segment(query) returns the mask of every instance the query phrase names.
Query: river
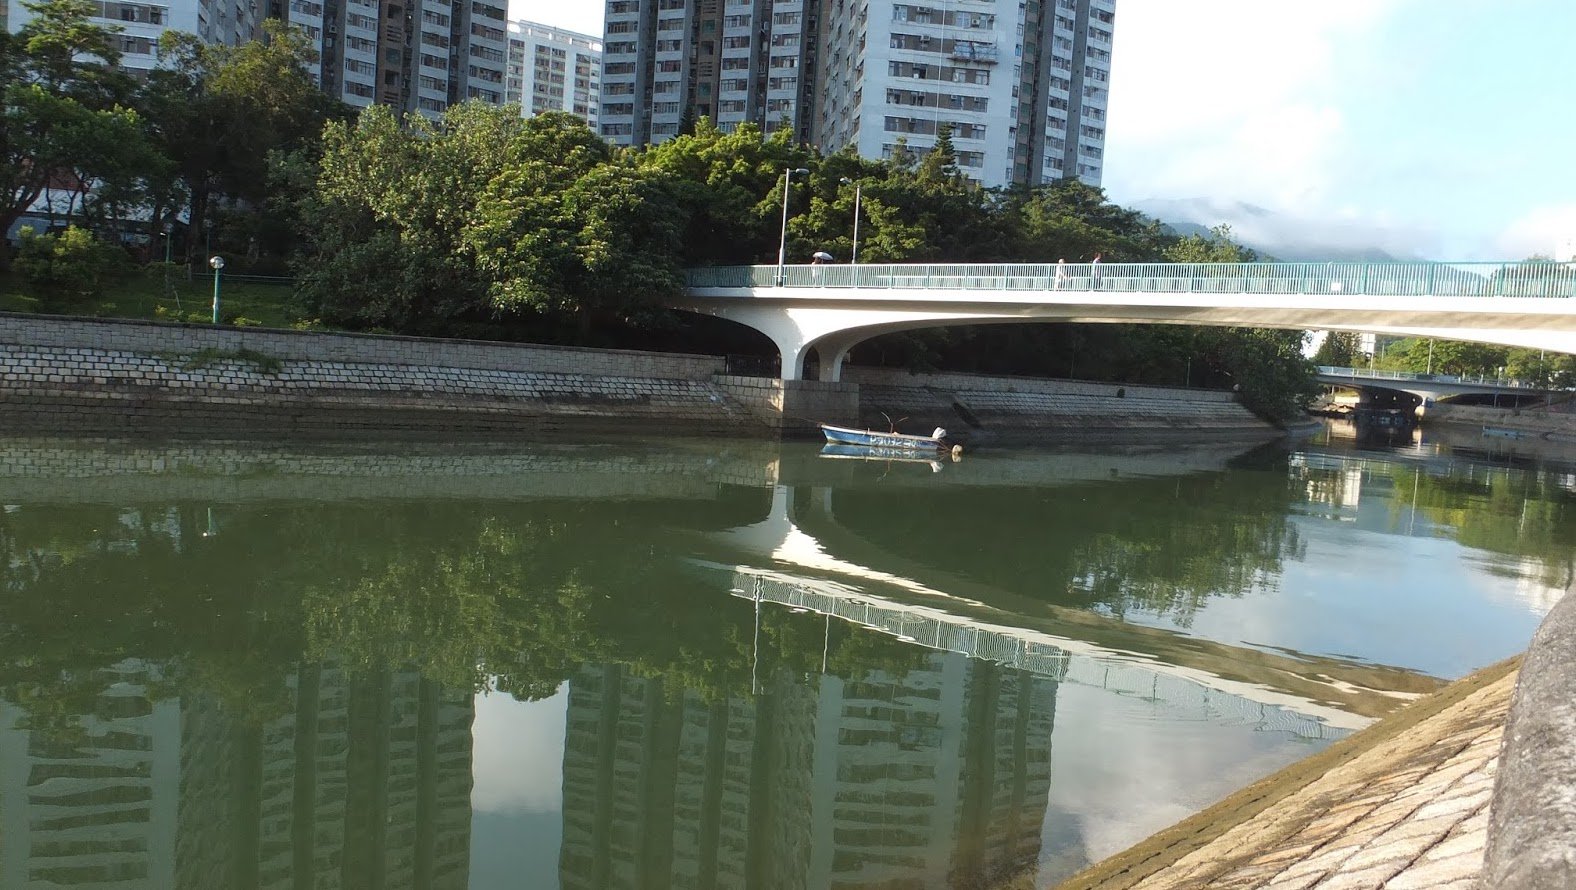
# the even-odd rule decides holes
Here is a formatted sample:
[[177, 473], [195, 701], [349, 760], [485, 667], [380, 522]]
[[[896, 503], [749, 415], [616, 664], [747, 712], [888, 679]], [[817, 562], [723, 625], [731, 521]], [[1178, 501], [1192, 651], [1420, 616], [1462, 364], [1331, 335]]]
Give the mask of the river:
[[751, 888], [1048, 886], [1460, 676], [1519, 652], [1573, 575], [1576, 473], [1568, 466], [1417, 441], [1362, 449], [1337, 427], [1305, 444], [983, 452], [935, 462], [832, 460], [810, 444], [685, 440], [644, 441], [309, 443], [0, 439], [0, 890], [46, 886], [446, 888]]

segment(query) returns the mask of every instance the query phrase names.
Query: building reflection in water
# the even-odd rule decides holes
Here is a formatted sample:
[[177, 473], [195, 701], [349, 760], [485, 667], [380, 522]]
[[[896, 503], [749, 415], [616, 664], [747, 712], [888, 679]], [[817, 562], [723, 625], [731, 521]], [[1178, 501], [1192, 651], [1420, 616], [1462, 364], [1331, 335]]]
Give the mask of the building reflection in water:
[[[1039, 850], [1050, 784], [1056, 680], [952, 653], [926, 653], [912, 670], [866, 670], [850, 678], [778, 670], [762, 680], [759, 695], [704, 696], [614, 664], [583, 666], [570, 681], [563, 775], [563, 888], [935, 886], [1002, 875], [1032, 864]], [[289, 679], [294, 712], [260, 723], [235, 718], [209, 697], [156, 699], [160, 671], [144, 662], [126, 661], [109, 671], [95, 709], [68, 731], [31, 729], [25, 710], [0, 704], [0, 887], [236, 888], [466, 888], [469, 880], [473, 704], [470, 694], [448, 695], [410, 671], [351, 677], [335, 665], [300, 667]]]
[[130, 660], [112, 670], [94, 713], [81, 718], [78, 731], [31, 731], [25, 711], [0, 703], [0, 887], [10, 890], [47, 886], [182, 888], [424, 888], [462, 890], [469, 884], [472, 696], [448, 695], [410, 671], [351, 678], [335, 667], [304, 666], [289, 678], [295, 712], [260, 724], [234, 718], [208, 698], [154, 700], [158, 671]]
[[567, 890], [658, 886], [816, 888], [846, 886], [940, 887], [998, 876], [1032, 863], [1039, 850], [1051, 779], [1051, 743], [1057, 684], [1051, 679], [950, 653], [930, 653], [921, 667], [901, 673], [871, 671], [850, 679], [779, 671], [763, 682], [761, 694], [708, 701], [692, 690], [669, 689], [660, 678], [639, 678], [618, 665], [586, 666], [570, 682], [564, 769], [561, 886]]

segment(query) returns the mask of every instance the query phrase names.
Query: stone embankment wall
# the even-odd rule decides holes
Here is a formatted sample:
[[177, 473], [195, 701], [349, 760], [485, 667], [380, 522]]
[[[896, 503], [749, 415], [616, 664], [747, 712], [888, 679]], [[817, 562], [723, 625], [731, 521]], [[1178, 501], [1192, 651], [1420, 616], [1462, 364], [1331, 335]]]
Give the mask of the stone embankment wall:
[[1129, 439], [1180, 434], [1201, 438], [1268, 437], [1277, 432], [1237, 404], [1229, 393], [960, 374], [915, 375], [890, 369], [848, 368], [844, 382], [792, 381], [726, 375], [721, 357], [370, 335], [318, 333], [0, 314], [0, 432], [117, 432], [128, 429], [342, 434], [395, 430], [418, 433], [583, 431], [601, 428], [664, 434], [815, 435], [818, 421], [886, 427], [884, 416], [907, 418], [904, 429], [926, 431], [940, 425], [975, 441], [1039, 440], [1047, 430], [1061, 437]]
[[1533, 408], [1518, 409], [1452, 405], [1448, 403], [1438, 403], [1428, 407], [1423, 417], [1424, 424], [1430, 426], [1442, 424], [1475, 428], [1488, 427], [1525, 433], [1530, 438], [1545, 438], [1556, 441], [1576, 442], [1576, 415], [1562, 411], [1549, 411]]
[[1544, 618], [1524, 658], [1506, 726], [1495, 784], [1481, 886], [1498, 890], [1551, 890], [1576, 886], [1576, 708], [1569, 695], [1576, 682], [1576, 661], [1570, 656], [1576, 649], [1576, 597], [1568, 593]]
[[720, 381], [724, 360], [715, 357], [397, 337], [218, 328], [203, 326], [0, 315], [0, 421], [8, 431], [158, 429], [187, 424], [210, 430], [346, 433], [360, 428], [441, 431], [551, 430], [558, 427], [632, 426], [651, 431], [766, 433], [774, 430], [761, 407]]
[[1049, 432], [1085, 440], [1126, 440], [1153, 435], [1193, 438], [1268, 438], [1279, 434], [1277, 430], [1240, 405], [1230, 392], [967, 374], [914, 374], [892, 369], [847, 368], [843, 379], [859, 384], [861, 420], [872, 427], [886, 424], [885, 417], [907, 417], [910, 426], [943, 426], [955, 434], [987, 440], [1040, 439]]

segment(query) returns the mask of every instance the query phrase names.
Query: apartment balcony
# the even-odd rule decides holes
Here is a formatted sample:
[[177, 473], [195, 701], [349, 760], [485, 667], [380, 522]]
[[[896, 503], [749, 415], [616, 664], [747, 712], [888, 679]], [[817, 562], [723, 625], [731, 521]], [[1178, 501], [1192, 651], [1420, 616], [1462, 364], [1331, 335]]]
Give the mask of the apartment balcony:
[[995, 64], [998, 60], [999, 50], [994, 44], [976, 42], [956, 41], [953, 46], [949, 55], [952, 60], [989, 64]]

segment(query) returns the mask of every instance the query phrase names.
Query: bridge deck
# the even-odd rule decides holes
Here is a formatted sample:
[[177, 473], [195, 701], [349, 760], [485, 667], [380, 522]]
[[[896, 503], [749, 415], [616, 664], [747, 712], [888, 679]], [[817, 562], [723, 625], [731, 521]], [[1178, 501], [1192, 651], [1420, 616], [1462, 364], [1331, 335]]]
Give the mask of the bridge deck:
[[1576, 263], [1532, 261], [1517, 263], [1261, 263], [1225, 264], [1148, 263], [1132, 264], [932, 264], [701, 267], [687, 272], [690, 288], [844, 288], [966, 290], [1106, 290], [1124, 292], [1270, 294], [1358, 294], [1383, 296], [1492, 297], [1576, 297]]

